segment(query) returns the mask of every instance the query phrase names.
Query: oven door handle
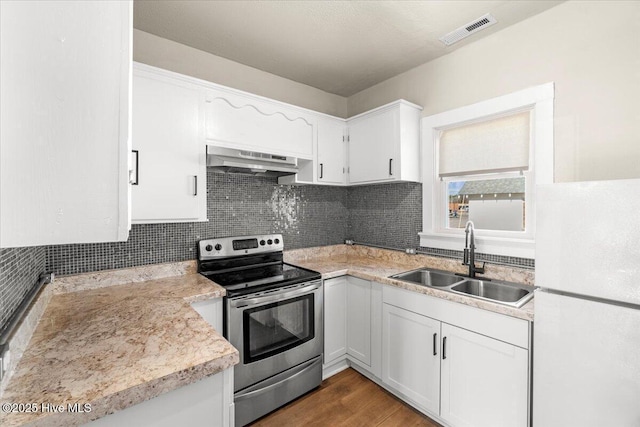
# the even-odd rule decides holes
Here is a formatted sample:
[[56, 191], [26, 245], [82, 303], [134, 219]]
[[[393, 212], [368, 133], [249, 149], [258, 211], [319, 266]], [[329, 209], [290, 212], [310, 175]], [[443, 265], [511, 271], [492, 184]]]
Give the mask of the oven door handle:
[[253, 298], [243, 299], [229, 299], [230, 308], [238, 308], [259, 305], [272, 302], [279, 301], [305, 294], [320, 288], [323, 283], [319, 282], [313, 284], [292, 290], [287, 290], [279, 292], [270, 293], [266, 295]]
[[297, 377], [315, 368], [317, 364], [321, 364], [322, 359], [321, 357], [317, 357], [309, 361], [303, 363], [287, 372], [283, 379], [282, 377], [282, 373], [242, 391], [234, 394], [234, 399], [236, 402], [262, 394], [272, 390], [280, 385]]

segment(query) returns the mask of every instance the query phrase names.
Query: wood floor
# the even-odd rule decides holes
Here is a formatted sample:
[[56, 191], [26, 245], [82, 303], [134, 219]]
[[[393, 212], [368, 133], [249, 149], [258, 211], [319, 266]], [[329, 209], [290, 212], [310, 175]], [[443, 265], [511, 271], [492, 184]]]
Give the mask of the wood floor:
[[441, 427], [438, 423], [421, 414], [354, 370], [350, 368], [323, 381], [320, 387], [295, 401], [262, 418], [251, 425], [253, 427], [321, 426], [367, 426], [400, 427], [420, 426], [429, 427]]

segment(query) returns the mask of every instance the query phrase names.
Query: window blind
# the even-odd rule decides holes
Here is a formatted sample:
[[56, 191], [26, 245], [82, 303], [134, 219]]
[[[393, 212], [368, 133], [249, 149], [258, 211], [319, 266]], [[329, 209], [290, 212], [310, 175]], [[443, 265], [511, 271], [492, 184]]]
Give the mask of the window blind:
[[441, 131], [439, 141], [439, 176], [451, 176], [520, 170], [528, 170], [529, 161], [530, 123], [530, 110], [512, 115], [488, 120]]

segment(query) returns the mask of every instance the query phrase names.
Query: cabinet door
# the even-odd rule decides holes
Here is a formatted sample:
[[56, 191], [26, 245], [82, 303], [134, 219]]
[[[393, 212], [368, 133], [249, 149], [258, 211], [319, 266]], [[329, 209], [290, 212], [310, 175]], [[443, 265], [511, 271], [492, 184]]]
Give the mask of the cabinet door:
[[336, 119], [323, 118], [318, 121], [318, 129], [317, 172], [318, 182], [323, 183], [333, 183], [340, 184], [344, 183], [345, 157], [345, 145], [343, 139], [346, 125], [344, 120]]
[[279, 102], [233, 90], [225, 88], [221, 90], [211, 90], [207, 92], [205, 109], [206, 123], [205, 138], [216, 146], [308, 159], [312, 159], [315, 130], [315, 125], [307, 113], [292, 106], [286, 106]]
[[0, 1], [1, 88], [0, 109], [0, 247], [127, 241], [129, 226], [129, 147], [132, 2], [119, 1], [95, 2], [10, 2]]
[[440, 378], [440, 350], [439, 346], [440, 330], [441, 322], [388, 304], [383, 304], [382, 373], [382, 381], [408, 398], [419, 408], [438, 415], [439, 408]]
[[330, 279], [324, 281], [324, 365], [328, 364], [334, 360], [346, 354], [347, 348], [346, 305], [347, 297], [347, 281], [345, 277]]
[[524, 349], [475, 333], [442, 323], [442, 362], [441, 417], [453, 426], [494, 427], [526, 427], [528, 422], [527, 404], [528, 400], [528, 351]]
[[379, 112], [375, 112], [370, 115], [360, 117], [348, 123], [349, 141], [349, 183], [356, 183], [394, 180], [399, 169], [396, 156], [396, 150], [399, 139], [398, 124], [398, 109], [388, 109]]
[[132, 190], [132, 220], [136, 223], [194, 221], [206, 219], [206, 180], [205, 145], [202, 133], [200, 110], [202, 97], [196, 89], [147, 72], [136, 70], [133, 82], [133, 149], [137, 151], [137, 183]]
[[347, 351], [350, 356], [369, 366], [371, 365], [371, 284], [372, 282], [348, 276], [347, 297]]

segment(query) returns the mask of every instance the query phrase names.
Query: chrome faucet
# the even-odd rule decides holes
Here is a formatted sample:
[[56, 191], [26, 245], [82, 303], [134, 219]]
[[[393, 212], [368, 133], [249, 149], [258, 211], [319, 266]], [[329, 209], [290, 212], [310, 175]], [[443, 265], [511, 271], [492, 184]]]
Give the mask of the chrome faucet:
[[474, 225], [472, 221], [467, 221], [465, 228], [465, 246], [463, 254], [463, 265], [467, 265], [469, 267], [469, 271], [468, 276], [471, 278], [475, 278], [477, 273], [483, 274], [485, 270], [485, 263], [483, 263], [482, 267], [476, 267], [475, 262], [475, 250], [474, 229]]

